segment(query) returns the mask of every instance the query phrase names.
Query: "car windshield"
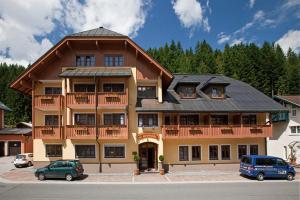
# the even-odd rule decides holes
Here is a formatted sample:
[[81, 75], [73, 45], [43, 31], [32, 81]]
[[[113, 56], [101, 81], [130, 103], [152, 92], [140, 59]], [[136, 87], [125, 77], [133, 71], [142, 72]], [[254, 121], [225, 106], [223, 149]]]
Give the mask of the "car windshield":
[[251, 164], [252, 162], [252, 158], [248, 157], [243, 157], [241, 161], [243, 163], [247, 164]]
[[20, 155], [16, 155], [16, 159], [25, 159], [26, 156], [24, 155], [18, 154]]

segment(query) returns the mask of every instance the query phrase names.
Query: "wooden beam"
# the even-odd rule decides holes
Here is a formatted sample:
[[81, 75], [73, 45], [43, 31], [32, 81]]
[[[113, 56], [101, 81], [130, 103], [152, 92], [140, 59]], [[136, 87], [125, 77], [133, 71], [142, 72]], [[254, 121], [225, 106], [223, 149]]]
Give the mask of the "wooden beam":
[[136, 58], [138, 57], [138, 52], [137, 48], [135, 52]]
[[21, 79], [20, 83], [23, 87], [28, 88], [32, 89], [31, 88], [32, 86], [27, 82], [26, 82], [22, 80]]
[[62, 55], [60, 51], [58, 49], [57, 51], [56, 49], [55, 54], [57, 57], [62, 58]]
[[126, 40], [124, 41], [125, 49], [127, 49], [127, 41]]
[[95, 42], [97, 49], [98, 51], [100, 49], [100, 45], [97, 39]]
[[72, 50], [73, 50], [71, 44], [70, 40], [69, 42], [68, 40], [66, 43], [69, 49]]
[[38, 79], [35, 74], [31, 73], [29, 73], [28, 76], [29, 78], [36, 81], [37, 79], [38, 81]]

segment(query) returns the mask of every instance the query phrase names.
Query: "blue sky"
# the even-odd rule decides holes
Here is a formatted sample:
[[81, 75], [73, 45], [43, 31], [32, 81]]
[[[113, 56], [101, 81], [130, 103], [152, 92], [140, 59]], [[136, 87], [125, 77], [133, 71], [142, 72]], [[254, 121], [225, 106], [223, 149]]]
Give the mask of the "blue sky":
[[46, 51], [59, 41], [64, 35], [103, 26], [120, 33], [128, 35], [141, 46], [145, 49], [152, 47], [159, 47], [172, 40], [180, 41], [184, 48], [195, 47], [196, 41], [206, 40], [215, 48], [222, 49], [226, 43], [232, 45], [240, 43], [248, 43], [253, 42], [260, 46], [264, 41], [279, 43], [286, 52], [290, 46], [295, 52], [300, 52], [300, 0], [66, 0], [50, 0], [46, 1], [36, 0], [21, 1], [15, 0], [8, 1], [0, 0], [0, 62], [17, 63], [25, 65], [33, 62]]

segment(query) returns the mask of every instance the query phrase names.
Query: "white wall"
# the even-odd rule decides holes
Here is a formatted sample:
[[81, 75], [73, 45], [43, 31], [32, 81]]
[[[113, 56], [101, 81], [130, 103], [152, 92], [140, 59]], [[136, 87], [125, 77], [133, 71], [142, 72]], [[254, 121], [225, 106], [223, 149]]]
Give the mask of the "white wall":
[[[289, 121], [285, 122], [274, 122], [273, 125], [273, 137], [267, 139], [267, 149], [268, 155], [270, 155], [280, 157], [286, 160], [290, 153], [290, 150], [288, 146], [291, 142], [295, 141], [299, 141], [300, 142], [300, 133], [296, 133], [292, 134], [291, 131], [290, 126], [300, 126], [300, 108], [292, 108], [292, 105], [288, 104], [285, 106], [290, 110], [289, 115]], [[298, 144], [296, 146], [297, 152], [296, 151], [297, 157], [297, 163], [300, 163], [300, 143]], [[292, 109], [296, 109], [296, 116], [292, 116]], [[298, 149], [297, 147], [298, 145], [299, 147]]]

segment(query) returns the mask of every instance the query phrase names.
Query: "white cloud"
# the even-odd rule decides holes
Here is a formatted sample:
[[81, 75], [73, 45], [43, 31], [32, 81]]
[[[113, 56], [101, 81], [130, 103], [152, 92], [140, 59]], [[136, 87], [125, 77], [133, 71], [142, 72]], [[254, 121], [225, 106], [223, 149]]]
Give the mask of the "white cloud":
[[57, 28], [67, 35], [66, 28], [75, 32], [82, 31], [102, 26], [120, 33], [133, 37], [137, 35], [139, 29], [142, 28], [145, 22], [148, 10], [151, 6], [151, 1], [133, 0], [129, 1], [125, 0], [87, 0], [82, 3], [77, 0], [50, 0], [46, 1], [36, 0], [25, 0], [27, 1], [12, 0], [8, 1], [4, 0], [0, 0], [0, 62], [16, 62], [21, 63], [27, 66], [28, 63], [32, 63], [53, 45], [48, 38]]
[[241, 38], [237, 38], [233, 39], [230, 45], [231, 46], [237, 45], [242, 43], [246, 43], [245, 39], [242, 37]]
[[231, 36], [229, 35], [227, 35], [223, 32], [222, 32], [218, 34], [218, 39], [217, 43], [220, 44], [222, 44], [230, 40], [231, 38]]
[[65, 25], [72, 29], [76, 31], [89, 30], [101, 26], [129, 36], [133, 37], [137, 35], [139, 29], [142, 28], [145, 22], [148, 10], [151, 5], [151, 1], [133, 0], [129, 1], [125, 0], [86, 0], [85, 4], [81, 4], [78, 0], [72, 0], [66, 3], [65, 20]]
[[249, 7], [252, 8], [253, 8], [256, 1], [257, 0], [249, 0]]
[[[198, 27], [202, 26], [205, 31], [209, 32], [211, 28], [210, 28], [209, 24], [208, 19], [207, 17], [204, 17], [204, 12], [200, 2], [196, 0], [174, 0], [172, 2], [175, 13], [184, 27], [192, 30], [192, 32]], [[210, 3], [206, 4], [209, 5], [209, 4]]]
[[300, 30], [290, 30], [282, 36], [277, 42], [276, 40], [276, 44], [279, 44], [285, 53], [287, 52], [290, 47], [294, 52], [300, 53]]

